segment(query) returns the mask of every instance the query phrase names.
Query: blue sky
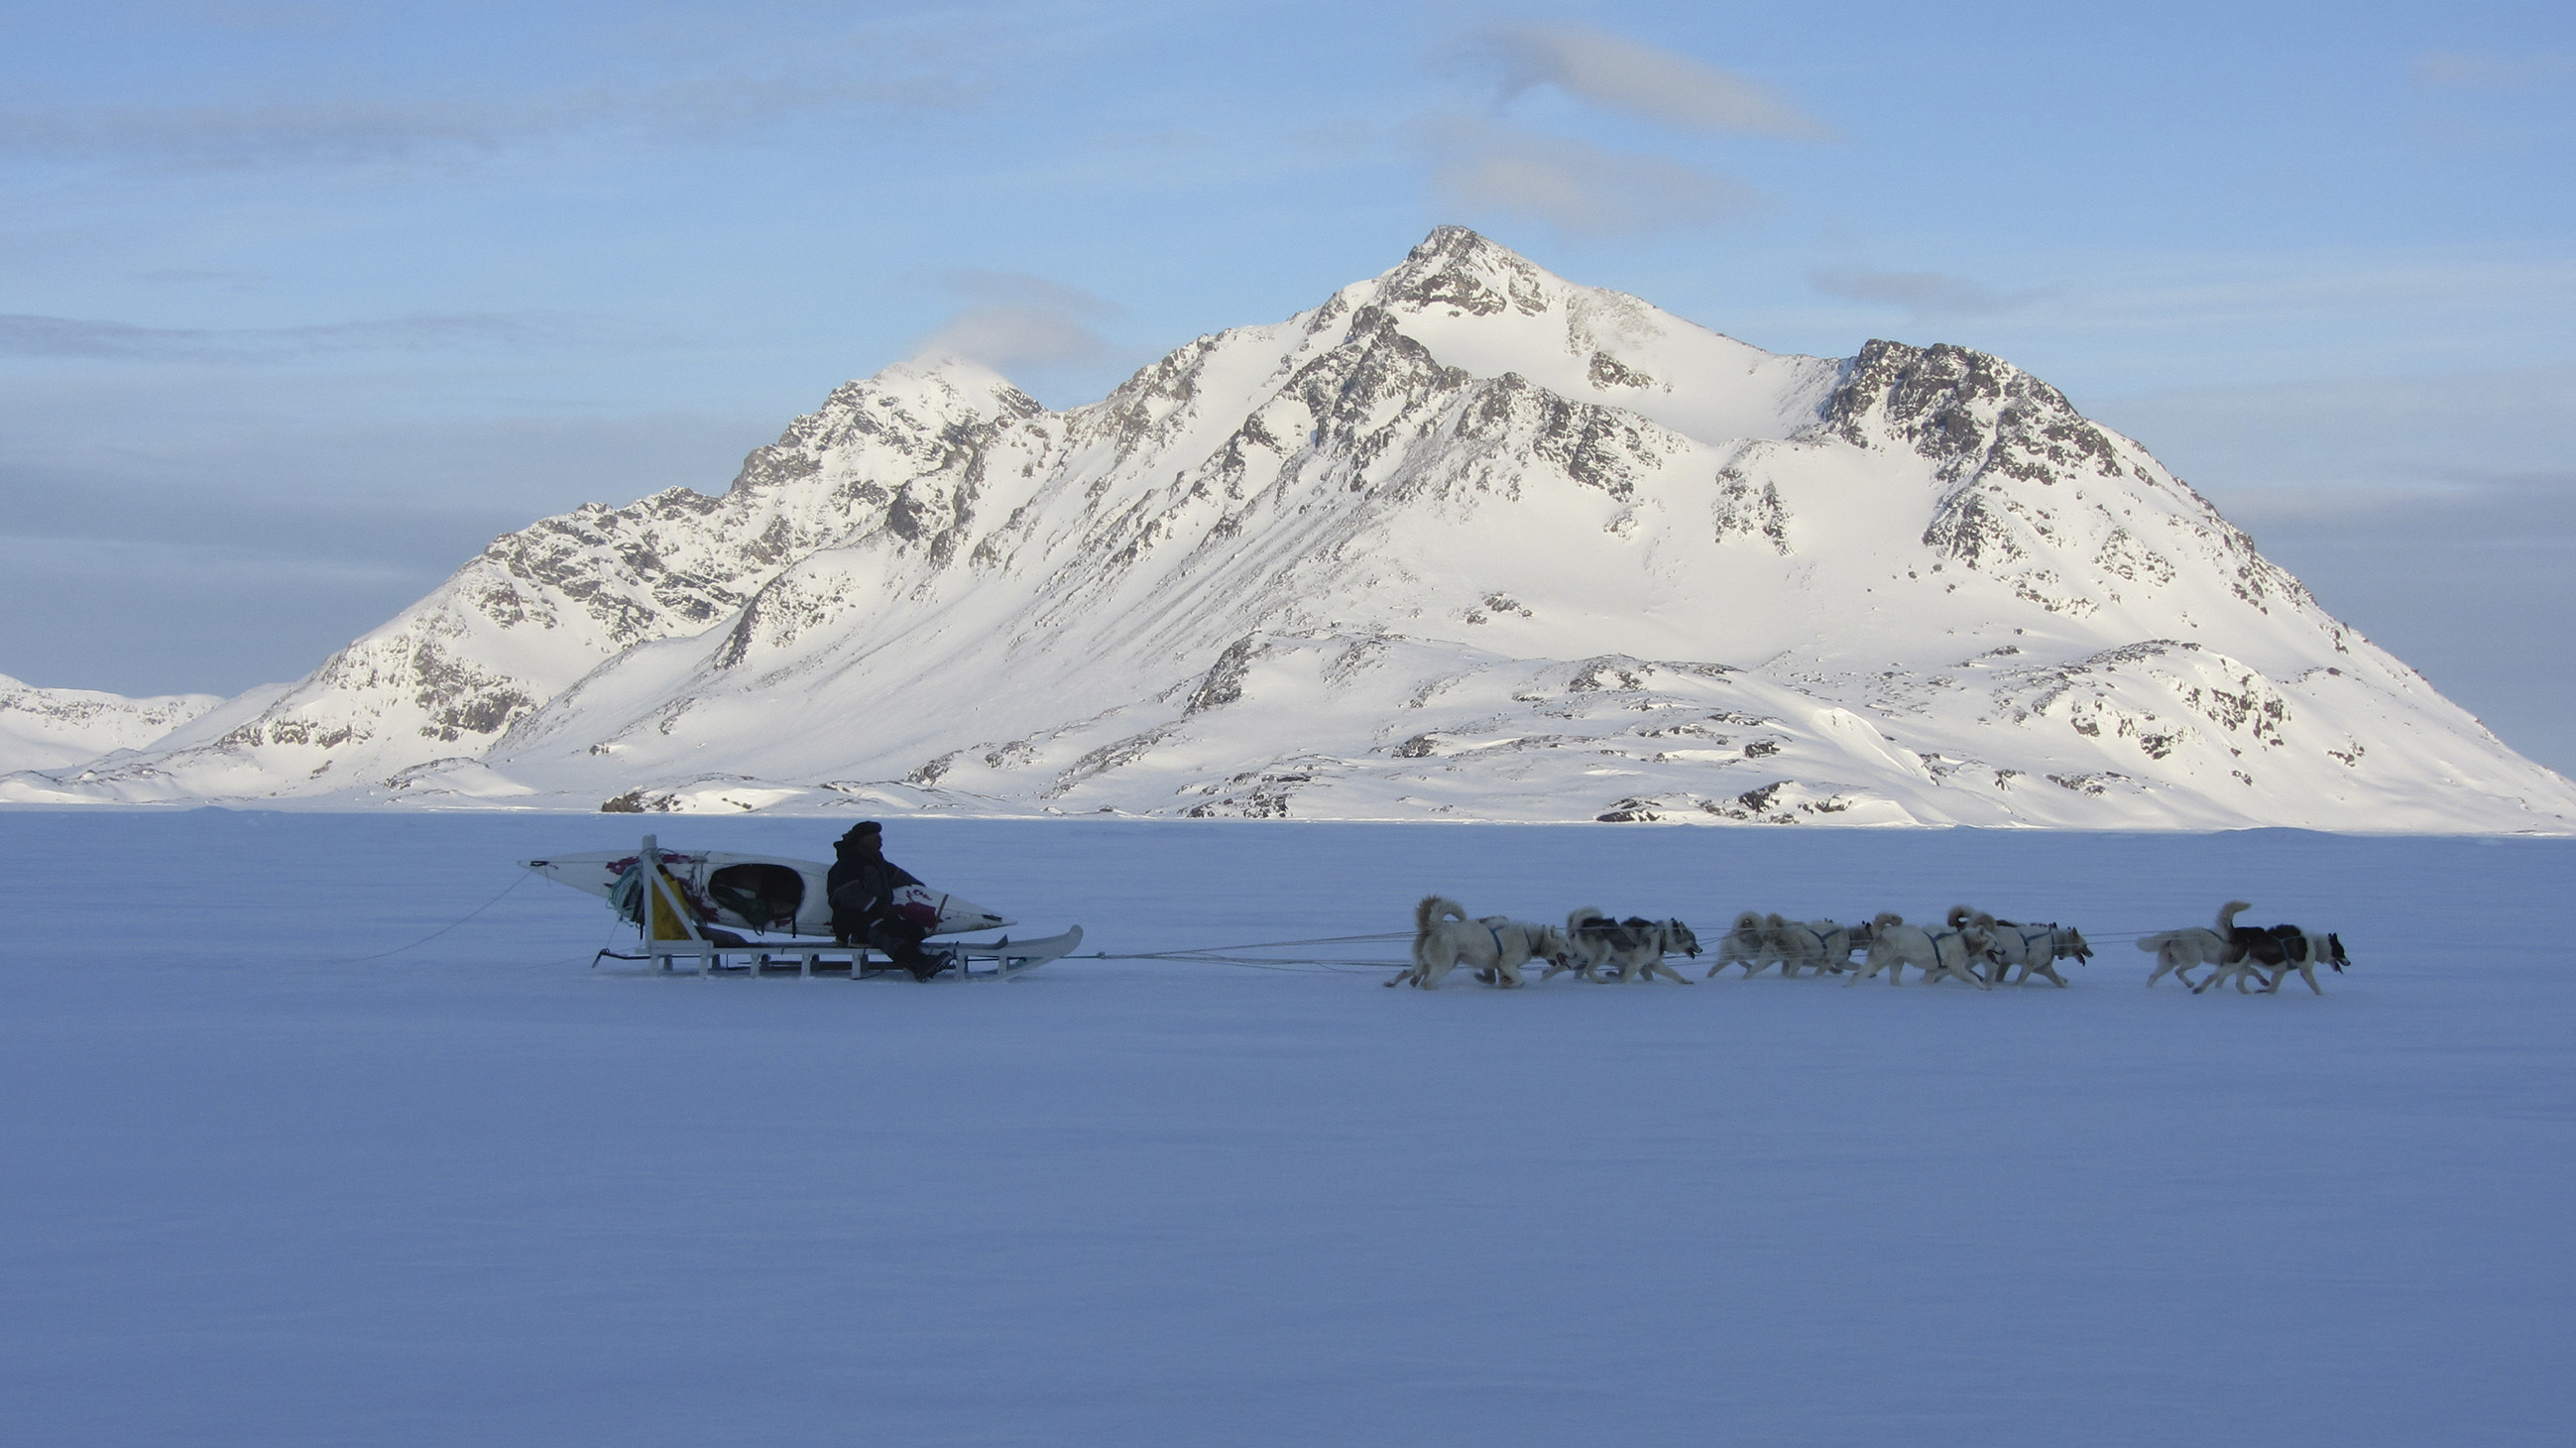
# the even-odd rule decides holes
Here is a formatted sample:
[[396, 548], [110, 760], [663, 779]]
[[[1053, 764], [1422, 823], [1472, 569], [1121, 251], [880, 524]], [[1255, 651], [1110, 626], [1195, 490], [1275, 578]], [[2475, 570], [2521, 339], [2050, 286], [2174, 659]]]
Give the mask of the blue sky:
[[2576, 479], [2564, 439], [2576, 408], [2576, 16], [2564, 5], [1844, 5], [334, 4], [240, 2], [0, 9], [0, 671], [51, 686], [226, 692], [299, 673], [429, 588], [492, 535], [581, 502], [726, 483], [742, 456], [831, 389], [939, 340], [981, 353], [1051, 404], [1088, 401], [1133, 367], [1204, 331], [1280, 318], [1391, 264], [1434, 223], [1468, 223], [1576, 280], [1620, 288], [1769, 349], [1845, 356], [1873, 335], [1986, 348], [2050, 380], [2210, 494], [2333, 607], [2544, 763], [2576, 770], [2569, 662]]

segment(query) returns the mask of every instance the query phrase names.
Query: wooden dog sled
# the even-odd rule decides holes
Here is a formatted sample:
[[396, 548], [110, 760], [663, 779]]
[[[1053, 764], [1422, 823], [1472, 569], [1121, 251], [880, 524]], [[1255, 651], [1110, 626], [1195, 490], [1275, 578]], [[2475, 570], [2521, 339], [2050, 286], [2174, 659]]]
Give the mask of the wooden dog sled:
[[[779, 879], [810, 872], [818, 883], [824, 868], [806, 862], [664, 852], [649, 834], [635, 854], [563, 856], [523, 862], [526, 868], [603, 898], [639, 930], [636, 950], [603, 949], [593, 958], [649, 962], [655, 974], [687, 970], [706, 975], [843, 974], [856, 980], [896, 968], [877, 951], [827, 940], [751, 939], [716, 922], [730, 919], [756, 930], [764, 923], [783, 925], [793, 934], [808, 923], [797, 901], [756, 923], [737, 912], [738, 900], [719, 906], [725, 873], [740, 873], [745, 864], [769, 866]], [[1009, 979], [1064, 956], [1080, 945], [1084, 931], [1077, 925], [1060, 934], [1032, 940], [924, 941], [924, 952], [947, 959], [950, 975], [967, 980]], [[933, 894], [942, 931], [982, 929], [1011, 922], [961, 897]], [[693, 877], [704, 872], [714, 875], [713, 891]]]

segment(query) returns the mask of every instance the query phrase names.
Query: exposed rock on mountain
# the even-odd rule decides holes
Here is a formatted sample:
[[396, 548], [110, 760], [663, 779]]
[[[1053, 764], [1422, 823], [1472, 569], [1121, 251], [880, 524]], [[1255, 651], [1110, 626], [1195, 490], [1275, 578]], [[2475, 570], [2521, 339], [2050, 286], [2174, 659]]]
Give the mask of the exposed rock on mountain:
[[752, 459], [721, 498], [681, 492], [547, 520], [499, 541], [431, 595], [219, 738], [0, 785], [11, 798], [330, 794], [340, 799], [687, 809], [849, 806], [1221, 816], [2561, 830], [2576, 819], [2576, 788], [2509, 751], [2402, 665], [2349, 631], [2138, 445], [2082, 418], [2057, 390], [1988, 355], [1874, 340], [1848, 361], [1767, 354], [1621, 295], [1570, 284], [1466, 230], [1441, 228], [1394, 269], [1283, 323], [1201, 337], [1089, 406], [1053, 413], [971, 365], [904, 366], [844, 387]]

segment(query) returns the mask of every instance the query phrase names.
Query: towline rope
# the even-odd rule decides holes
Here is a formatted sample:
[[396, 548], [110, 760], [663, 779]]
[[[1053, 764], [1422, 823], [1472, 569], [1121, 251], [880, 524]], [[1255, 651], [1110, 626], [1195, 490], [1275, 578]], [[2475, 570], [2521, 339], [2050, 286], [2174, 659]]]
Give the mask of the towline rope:
[[[1412, 960], [1333, 959], [1314, 957], [1294, 957], [1254, 960], [1241, 958], [1243, 952], [1327, 945], [1378, 943], [1413, 939], [1413, 932], [1403, 931], [1144, 952], [1096, 952], [1070, 958], [1080, 960], [1123, 960], [1226, 965], [1234, 968], [1277, 970], [1298, 973], [1369, 973], [1412, 966]], [[2088, 933], [2087, 939], [2111, 943], [2159, 932], [2142, 930], [2120, 930]]]
[[1192, 955], [1166, 952], [1149, 955], [1135, 955], [1100, 952], [1067, 958], [1078, 961], [1103, 960], [1143, 960], [1166, 963], [1192, 963], [1215, 964], [1247, 969], [1284, 971], [1291, 973], [1376, 973], [1383, 970], [1408, 967], [1411, 961], [1333, 961], [1317, 958], [1297, 959], [1251, 960], [1215, 955]]
[[[1188, 948], [1149, 952], [1098, 952], [1069, 958], [1217, 964], [1239, 968], [1279, 970], [1295, 973], [1367, 973], [1409, 967], [1413, 961], [1306, 957], [1250, 960], [1239, 958], [1246, 952], [1319, 946], [1370, 944], [1412, 940], [1411, 930]], [[424, 946], [485, 913], [524, 884], [530, 875], [522, 872], [498, 893], [473, 910], [425, 936], [401, 946], [367, 955], [336, 960], [333, 964], [357, 964], [388, 958]], [[2159, 931], [2121, 930], [2096, 932], [2086, 938], [2110, 941], [2139, 938]]]
[[444, 935], [482, 914], [518, 888], [528, 879], [533, 877], [533, 873], [521, 873], [505, 888], [482, 905], [428, 935], [403, 946], [369, 955], [332, 961], [333, 964], [357, 964], [385, 958], [412, 950]]
[[1153, 952], [1097, 952], [1073, 959], [1128, 960], [1215, 964], [1248, 969], [1278, 970], [1293, 973], [1374, 973], [1381, 970], [1409, 966], [1412, 962], [1288, 957], [1262, 960], [1241, 959], [1243, 952], [1345, 944], [1372, 944], [1411, 940], [1412, 931], [1378, 933], [1178, 949]]
[[1412, 931], [1402, 931], [1272, 942], [1175, 949], [1169, 951], [1123, 954], [1108, 958], [1138, 959], [1180, 958], [1229, 954], [1247, 951], [1334, 944], [1370, 943], [1413, 939]]

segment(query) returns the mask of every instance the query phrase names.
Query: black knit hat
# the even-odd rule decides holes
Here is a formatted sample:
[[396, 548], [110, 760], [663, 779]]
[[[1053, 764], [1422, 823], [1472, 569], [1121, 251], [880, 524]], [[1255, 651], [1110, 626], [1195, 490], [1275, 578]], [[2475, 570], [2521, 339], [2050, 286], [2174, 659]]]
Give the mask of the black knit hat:
[[882, 825], [878, 822], [871, 820], [857, 823], [841, 837], [841, 843], [857, 844], [864, 838], [882, 836]]

